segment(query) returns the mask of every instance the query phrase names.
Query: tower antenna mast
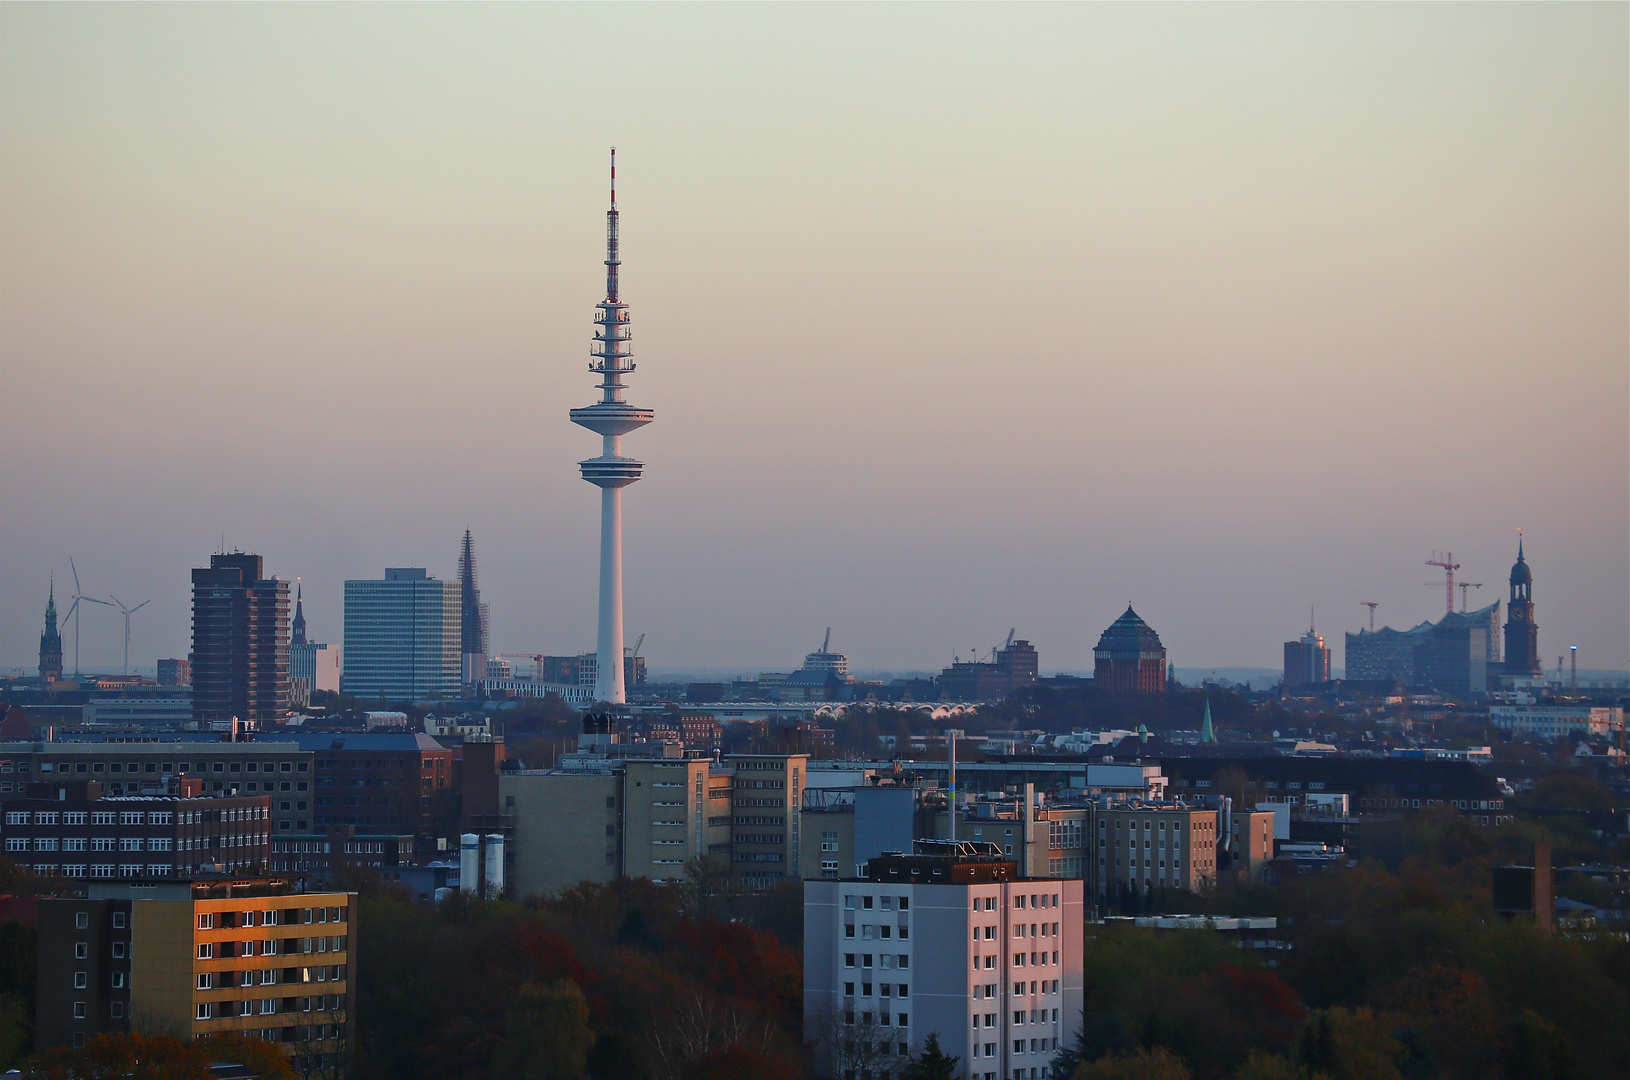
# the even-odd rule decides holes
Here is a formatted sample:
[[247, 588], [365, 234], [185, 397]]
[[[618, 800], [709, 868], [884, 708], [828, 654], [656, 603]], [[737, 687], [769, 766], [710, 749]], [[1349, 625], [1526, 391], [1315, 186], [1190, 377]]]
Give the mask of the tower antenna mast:
[[602, 454], [579, 463], [583, 479], [601, 489], [601, 539], [597, 652], [596, 701], [610, 706], [625, 703], [621, 537], [621, 488], [640, 480], [644, 463], [621, 455], [621, 437], [653, 421], [653, 410], [635, 407], [623, 401], [623, 378], [636, 369], [631, 359], [628, 305], [620, 297], [619, 215], [615, 195], [615, 146], [611, 150], [610, 207], [607, 212], [606, 297], [597, 306], [589, 370], [601, 376], [602, 399], [592, 406], [570, 410], [570, 420], [602, 436]]

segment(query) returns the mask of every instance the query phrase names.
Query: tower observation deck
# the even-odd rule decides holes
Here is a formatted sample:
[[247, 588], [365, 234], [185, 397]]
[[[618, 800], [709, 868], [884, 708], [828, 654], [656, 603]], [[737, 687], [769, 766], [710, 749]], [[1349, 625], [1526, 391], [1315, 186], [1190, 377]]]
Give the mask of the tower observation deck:
[[579, 462], [582, 478], [601, 489], [601, 538], [597, 656], [596, 701], [607, 704], [625, 703], [622, 595], [621, 524], [621, 488], [640, 480], [644, 463], [621, 454], [621, 437], [653, 421], [654, 413], [623, 401], [624, 377], [633, 372], [629, 310], [619, 293], [619, 220], [615, 190], [615, 147], [611, 153], [611, 195], [607, 219], [606, 298], [596, 306], [594, 335], [589, 370], [600, 376], [601, 400], [591, 406], [570, 410], [570, 420], [602, 436], [602, 454]]

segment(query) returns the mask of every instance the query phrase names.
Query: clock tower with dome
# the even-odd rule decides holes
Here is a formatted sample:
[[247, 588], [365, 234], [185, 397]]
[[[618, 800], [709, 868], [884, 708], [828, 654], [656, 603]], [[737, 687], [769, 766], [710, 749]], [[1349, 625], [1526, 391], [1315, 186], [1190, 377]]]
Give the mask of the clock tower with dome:
[[1517, 560], [1510, 573], [1510, 594], [1508, 604], [1508, 617], [1505, 629], [1505, 650], [1504, 673], [1509, 677], [1526, 678], [1541, 677], [1543, 673], [1537, 647], [1537, 625], [1534, 618], [1534, 606], [1532, 598], [1532, 572], [1524, 557], [1522, 540], [1519, 533], [1519, 550]]

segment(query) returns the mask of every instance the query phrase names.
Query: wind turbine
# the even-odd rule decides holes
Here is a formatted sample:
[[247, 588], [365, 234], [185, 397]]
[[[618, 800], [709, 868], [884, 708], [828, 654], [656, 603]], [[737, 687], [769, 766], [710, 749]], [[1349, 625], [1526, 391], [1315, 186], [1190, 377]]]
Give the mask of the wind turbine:
[[127, 607], [114, 594], [112, 598], [123, 613], [125, 626], [124, 639], [124, 674], [129, 675], [130, 616], [142, 607], [151, 602], [150, 600], [142, 602], [134, 607]]
[[70, 564], [75, 584], [75, 590], [70, 607], [64, 615], [64, 622], [70, 616], [74, 618], [75, 630], [74, 672], [76, 681], [80, 675], [79, 656], [80, 632], [80, 622], [79, 607], [82, 600], [107, 606], [115, 606], [107, 601], [83, 595], [81, 589], [75, 564], [70, 556]]

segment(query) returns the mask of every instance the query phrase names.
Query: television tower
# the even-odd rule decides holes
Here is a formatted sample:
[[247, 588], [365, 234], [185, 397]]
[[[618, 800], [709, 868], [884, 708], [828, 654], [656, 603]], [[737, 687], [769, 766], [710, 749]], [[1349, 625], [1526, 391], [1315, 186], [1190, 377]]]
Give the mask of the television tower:
[[611, 199], [607, 217], [606, 298], [597, 305], [590, 371], [601, 375], [602, 400], [588, 407], [570, 410], [570, 419], [603, 437], [602, 454], [579, 463], [582, 477], [601, 489], [601, 527], [596, 702], [617, 705], [625, 703], [622, 592], [621, 489], [641, 478], [643, 463], [621, 455], [620, 438], [652, 421], [654, 412], [624, 403], [622, 378], [636, 369], [630, 358], [629, 308], [619, 296], [619, 223], [615, 197], [615, 147], [611, 150]]

